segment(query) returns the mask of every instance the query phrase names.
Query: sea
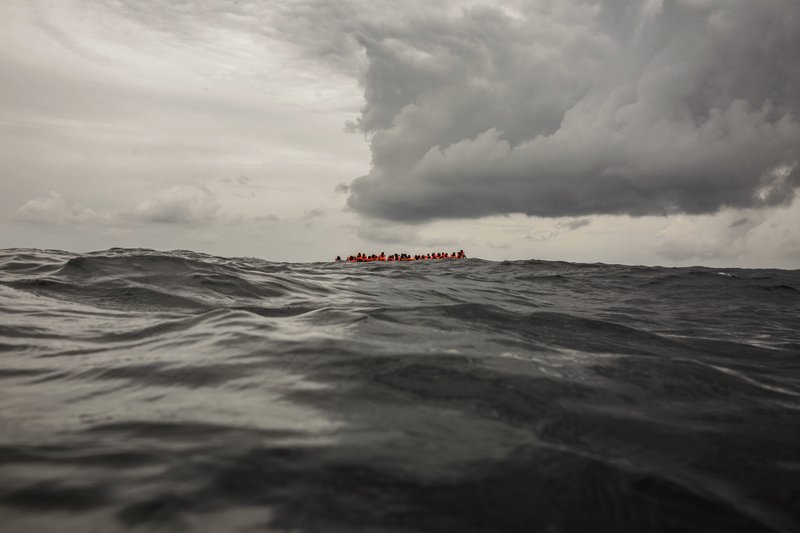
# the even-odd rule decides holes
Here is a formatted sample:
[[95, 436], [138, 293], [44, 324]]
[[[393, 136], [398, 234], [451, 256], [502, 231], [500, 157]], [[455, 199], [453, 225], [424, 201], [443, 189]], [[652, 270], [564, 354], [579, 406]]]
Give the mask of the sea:
[[498, 262], [479, 259], [383, 263], [283, 263], [254, 258], [225, 258], [193, 252], [118, 248], [89, 253], [25, 249], [0, 250], [0, 532], [218, 531], [355, 532], [800, 532], [800, 270], [650, 267], [527, 260]]

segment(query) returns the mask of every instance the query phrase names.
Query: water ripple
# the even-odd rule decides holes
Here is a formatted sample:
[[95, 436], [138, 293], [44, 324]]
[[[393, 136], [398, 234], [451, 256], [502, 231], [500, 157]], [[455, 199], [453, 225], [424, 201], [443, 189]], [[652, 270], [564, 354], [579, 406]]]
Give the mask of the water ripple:
[[0, 521], [3, 531], [125, 530], [170, 531], [631, 531], [799, 531], [800, 443], [800, 271], [641, 267], [538, 261], [494, 262], [478, 260], [391, 264], [275, 263], [252, 258], [222, 258], [194, 252], [115, 249], [86, 254], [25, 249], [0, 250]]

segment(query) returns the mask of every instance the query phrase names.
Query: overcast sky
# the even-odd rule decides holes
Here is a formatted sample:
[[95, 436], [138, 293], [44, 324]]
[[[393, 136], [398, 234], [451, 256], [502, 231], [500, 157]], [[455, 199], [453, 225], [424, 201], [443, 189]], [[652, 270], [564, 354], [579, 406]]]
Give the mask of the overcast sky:
[[796, 0], [539, 0], [496, 2], [464, 1], [220, 0], [4, 0], [0, 5], [0, 247], [32, 247], [90, 251], [114, 246], [182, 249], [274, 260], [326, 260], [350, 253], [465, 249], [469, 255], [493, 259], [535, 258], [636, 264], [800, 267], [800, 110], [800, 3]]

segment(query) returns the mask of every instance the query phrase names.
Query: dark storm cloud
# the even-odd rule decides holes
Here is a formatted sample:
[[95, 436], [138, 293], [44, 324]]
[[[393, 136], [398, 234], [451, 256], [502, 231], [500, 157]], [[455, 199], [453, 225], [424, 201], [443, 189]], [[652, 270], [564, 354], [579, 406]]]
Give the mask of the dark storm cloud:
[[321, 1], [292, 3], [281, 16], [292, 17], [292, 35], [286, 35], [310, 54], [341, 65], [358, 65], [366, 102], [354, 126], [369, 136], [373, 160], [371, 171], [351, 184], [348, 206], [369, 217], [408, 222], [512, 213], [554, 217], [611, 214], [713, 213], [722, 208], [784, 205], [790, 202], [800, 181], [800, 4], [795, 0], [604, 0], [541, 0], [492, 6], [412, 3], [385, 14], [369, 5]]

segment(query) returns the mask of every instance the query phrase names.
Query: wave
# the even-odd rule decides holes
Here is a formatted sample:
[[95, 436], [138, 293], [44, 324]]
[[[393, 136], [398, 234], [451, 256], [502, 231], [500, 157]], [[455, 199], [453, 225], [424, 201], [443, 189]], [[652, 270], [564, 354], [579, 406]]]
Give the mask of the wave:
[[5, 531], [69, 529], [383, 531], [799, 531], [796, 497], [800, 470], [792, 442], [800, 442], [800, 331], [796, 323], [799, 271], [639, 267], [532, 260], [496, 262], [473, 259], [449, 263], [395, 264], [276, 263], [253, 258], [224, 258], [192, 252], [114, 249], [85, 254], [19, 249], [0, 251], [0, 473], [0, 513]]

